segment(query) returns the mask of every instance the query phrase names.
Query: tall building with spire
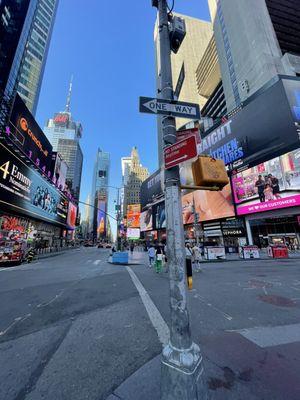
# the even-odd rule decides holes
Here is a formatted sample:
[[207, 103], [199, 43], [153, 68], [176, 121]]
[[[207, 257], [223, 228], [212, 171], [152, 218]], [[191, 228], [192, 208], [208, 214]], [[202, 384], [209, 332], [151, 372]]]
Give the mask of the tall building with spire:
[[69, 166], [68, 170], [66, 180], [68, 186], [75, 199], [79, 200], [81, 180], [83, 160], [83, 155], [80, 144], [83, 129], [81, 123], [73, 120], [70, 108], [73, 82], [73, 78], [71, 78], [67, 98], [66, 106], [64, 111], [55, 114], [54, 117], [48, 120], [46, 125], [44, 128], [44, 132], [53, 147], [53, 150], [59, 153]]
[[127, 211], [127, 206], [131, 204], [140, 204], [140, 191], [141, 185], [144, 180], [148, 178], [149, 172], [147, 168], [142, 166], [139, 156], [138, 152], [137, 147], [133, 147], [131, 153], [131, 157], [124, 157], [122, 160], [126, 159], [126, 168], [124, 168], [124, 174], [126, 178], [123, 180], [124, 184], [124, 189], [123, 191], [124, 195], [122, 205], [123, 215], [126, 215]]

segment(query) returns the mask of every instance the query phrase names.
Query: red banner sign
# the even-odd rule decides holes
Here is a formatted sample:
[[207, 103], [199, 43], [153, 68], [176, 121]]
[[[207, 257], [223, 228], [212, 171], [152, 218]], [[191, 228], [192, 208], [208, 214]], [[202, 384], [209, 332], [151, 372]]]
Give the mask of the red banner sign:
[[164, 150], [164, 154], [165, 168], [168, 169], [180, 164], [181, 163], [193, 158], [197, 156], [197, 146], [195, 136], [191, 136], [168, 147]]

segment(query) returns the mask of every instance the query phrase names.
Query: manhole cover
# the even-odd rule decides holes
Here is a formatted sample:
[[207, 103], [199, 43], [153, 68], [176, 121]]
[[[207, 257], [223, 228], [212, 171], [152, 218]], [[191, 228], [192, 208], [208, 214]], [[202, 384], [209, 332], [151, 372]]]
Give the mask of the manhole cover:
[[284, 307], [291, 307], [296, 306], [296, 302], [292, 300], [291, 299], [276, 295], [261, 295], [259, 296], [258, 296], [261, 301], [274, 305]]

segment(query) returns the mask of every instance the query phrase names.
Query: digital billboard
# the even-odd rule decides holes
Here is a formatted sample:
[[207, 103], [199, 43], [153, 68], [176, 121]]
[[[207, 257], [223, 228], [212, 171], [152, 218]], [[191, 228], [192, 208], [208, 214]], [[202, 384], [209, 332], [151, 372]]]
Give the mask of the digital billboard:
[[50, 178], [51, 174], [52, 146], [32, 115], [19, 95], [17, 94], [15, 98], [9, 122], [9, 137], [33, 162], [41, 170]]
[[67, 220], [67, 224], [69, 229], [74, 230], [76, 225], [77, 208], [78, 207], [70, 202], [69, 201], [68, 211]]
[[158, 203], [153, 206], [153, 228], [156, 229], [162, 229], [166, 228], [166, 218], [165, 205], [165, 201]]
[[140, 219], [141, 205], [139, 204], [135, 204], [131, 205], [128, 205], [127, 208], [127, 227], [132, 228], [139, 228], [140, 226]]
[[155, 201], [159, 198], [163, 196], [162, 176], [163, 176], [161, 170], [158, 170], [154, 173], [144, 181], [142, 183], [140, 193], [141, 201], [141, 205], [142, 209]]
[[70, 118], [68, 113], [56, 113], [53, 120], [55, 125], [61, 127], [67, 127], [69, 123], [69, 118]]
[[151, 207], [146, 211], [142, 212], [140, 215], [140, 226], [141, 232], [148, 231], [153, 229], [153, 222], [152, 209]]
[[53, 151], [52, 156], [51, 170], [52, 176], [52, 180], [55, 185], [61, 190], [63, 191], [65, 187], [68, 168], [68, 167], [67, 163], [63, 160], [59, 153]]
[[127, 239], [136, 240], [140, 239], [140, 229], [138, 228], [128, 228], [127, 231]]
[[300, 114], [299, 110], [300, 94], [300, 79], [281, 79], [271, 86], [251, 99], [244, 107], [225, 123], [202, 138], [201, 142], [198, 146], [198, 150], [199, 154], [208, 154], [215, 158], [223, 160], [230, 170], [243, 166], [253, 166], [297, 148], [300, 146]]
[[242, 215], [272, 210], [300, 205], [300, 149], [298, 149], [245, 170], [232, 175], [232, 183], [234, 198], [238, 215]]
[[101, 198], [101, 196], [98, 196], [97, 215], [97, 237], [100, 238], [106, 235], [106, 201]]
[[37, 172], [30, 168], [22, 161], [15, 156], [7, 147], [0, 143], [0, 203], [6, 208], [20, 212], [32, 217], [65, 226], [66, 224], [68, 208], [68, 200], [63, 196]]

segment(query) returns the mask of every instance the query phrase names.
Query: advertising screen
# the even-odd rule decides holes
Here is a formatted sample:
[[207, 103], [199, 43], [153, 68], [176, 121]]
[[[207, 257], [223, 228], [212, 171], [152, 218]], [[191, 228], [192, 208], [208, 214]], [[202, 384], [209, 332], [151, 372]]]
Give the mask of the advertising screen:
[[139, 228], [140, 226], [140, 217], [141, 205], [139, 204], [135, 204], [131, 205], [128, 205], [127, 208], [127, 227], [135, 228]]
[[300, 205], [300, 149], [298, 149], [255, 166], [238, 173], [232, 176], [232, 183], [234, 194], [234, 200], [237, 206], [237, 214], [242, 215], [283, 208]]
[[300, 114], [299, 110], [300, 88], [300, 79], [296, 80], [283, 79], [277, 82], [260, 94], [254, 99], [252, 99], [237, 113], [233, 117], [203, 138], [198, 147], [199, 154], [208, 154], [215, 158], [222, 159], [229, 168], [232, 169], [245, 165], [250, 167], [257, 164], [278, 156], [299, 147], [300, 129]]
[[152, 203], [163, 195], [162, 182], [162, 175], [161, 170], [158, 170], [149, 177], [142, 183], [141, 188], [141, 205], [142, 209], [148, 205]]
[[136, 240], [140, 238], [140, 229], [138, 228], [128, 228], [127, 231], [127, 238], [129, 239]]
[[98, 204], [97, 209], [98, 207], [97, 214], [97, 237], [99, 238], [105, 236], [106, 232], [106, 201], [101, 198], [101, 196], [99, 196], [98, 199]]
[[153, 206], [153, 220], [154, 218], [153, 224], [153, 228], [156, 229], [161, 229], [166, 228], [166, 219], [165, 206], [165, 202], [163, 201]]
[[30, 168], [22, 161], [17, 158], [10, 150], [0, 143], [0, 203], [16, 211], [20, 211], [27, 215], [50, 222], [55, 222], [58, 224], [65, 226], [66, 224], [68, 208], [68, 200], [63, 196], [37, 172]]
[[52, 156], [51, 170], [52, 176], [52, 180], [55, 185], [61, 190], [64, 190], [66, 182], [66, 178], [68, 169], [68, 165], [67, 164], [61, 157], [59, 153], [53, 151]]
[[52, 146], [32, 115], [19, 95], [17, 93], [14, 103], [10, 118], [9, 127], [9, 136], [14, 142], [33, 162], [39, 168], [49, 177], [51, 176], [51, 168]]
[[69, 122], [69, 114], [67, 113], [56, 113], [54, 117], [54, 124], [57, 126], [63, 127], [67, 127]]
[[146, 211], [142, 212], [140, 216], [140, 226], [141, 232], [148, 231], [153, 229], [153, 222], [152, 209], [151, 207]]
[[68, 213], [67, 220], [67, 224], [69, 229], [74, 230], [76, 225], [77, 207], [78, 206], [76, 206], [70, 202], [69, 201]]

